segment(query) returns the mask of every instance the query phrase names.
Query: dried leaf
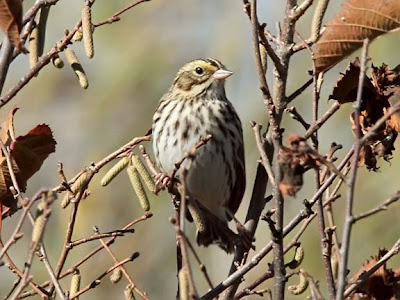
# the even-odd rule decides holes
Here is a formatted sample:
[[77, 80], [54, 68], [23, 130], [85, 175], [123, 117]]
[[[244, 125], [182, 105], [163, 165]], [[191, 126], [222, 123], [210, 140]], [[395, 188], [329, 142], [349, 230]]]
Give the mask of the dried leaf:
[[[354, 294], [345, 299], [350, 300], [362, 299], [381, 300], [391, 300], [398, 299], [394, 296], [399, 294], [399, 286], [395, 282], [394, 272], [386, 267], [386, 264], [384, 264], [374, 273], [363, 282], [357, 289]], [[362, 274], [372, 268], [388, 251], [384, 249], [380, 250], [378, 255], [366, 261], [357, 273], [353, 277], [352, 281], [356, 281]]]
[[340, 10], [333, 19], [326, 24], [326, 29], [317, 44], [314, 60], [317, 73], [327, 70], [347, 56], [362, 46], [364, 39], [368, 38], [371, 40], [383, 34], [400, 27], [400, 1], [396, 0], [392, 1], [362, 0], [349, 0], [343, 4]]
[[20, 34], [22, 29], [22, 13], [23, 15], [22, 0], [0, 0], [0, 27], [7, 35], [12, 44], [19, 49], [25, 53], [26, 53], [26, 50], [21, 42], [20, 38]]
[[[341, 74], [333, 90], [332, 95], [329, 96], [329, 99], [333, 99], [337, 100], [341, 104], [356, 101], [358, 84], [359, 80], [360, 70], [360, 63], [358, 58], [356, 58], [355, 61], [349, 64], [344, 73]], [[365, 77], [363, 91], [363, 96], [369, 98], [375, 96], [376, 90], [370, 80], [366, 75]]]
[[1, 125], [0, 130], [0, 138], [2, 142], [6, 145], [10, 145], [9, 144], [10, 141], [15, 139], [15, 133], [13, 123], [14, 116], [16, 112], [19, 108], [18, 107], [14, 107], [9, 113], [6, 118]]
[[[400, 102], [400, 83], [399, 85], [391, 86], [385, 89], [384, 94], [388, 97], [388, 101], [391, 107], [392, 107]], [[393, 114], [387, 122], [387, 126], [396, 131], [396, 132], [400, 132], [400, 113], [398, 112], [394, 114]], [[385, 112], [386, 114], [386, 109]]]
[[[51, 130], [48, 125], [38, 125], [24, 136], [14, 137], [14, 126], [13, 119], [17, 108], [13, 108], [2, 125], [0, 131], [0, 135], [10, 148], [10, 158], [14, 175], [15, 175], [19, 188], [23, 192], [25, 192], [27, 180], [35, 173], [39, 170], [43, 162], [49, 154], [55, 151], [55, 146], [56, 142], [53, 138]], [[9, 189], [12, 184], [11, 174], [10, 174], [6, 158], [1, 151], [0, 158], [0, 205], [5, 205], [13, 208], [16, 203]]]

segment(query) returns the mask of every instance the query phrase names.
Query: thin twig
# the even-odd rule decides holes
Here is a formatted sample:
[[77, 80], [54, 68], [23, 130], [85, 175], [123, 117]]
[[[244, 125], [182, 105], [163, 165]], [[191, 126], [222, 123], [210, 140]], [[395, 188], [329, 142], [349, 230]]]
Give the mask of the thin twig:
[[369, 39], [364, 40], [362, 55], [360, 73], [357, 92], [357, 96], [354, 111], [355, 128], [354, 149], [354, 154], [352, 162], [352, 167], [349, 180], [348, 181], [348, 188], [346, 205], [345, 218], [342, 236], [342, 241], [340, 249], [340, 261], [338, 275], [338, 279], [336, 300], [343, 300], [344, 296], [343, 294], [345, 289], [347, 272], [348, 259], [350, 244], [350, 240], [353, 222], [353, 213], [354, 193], [357, 170], [361, 145], [361, 135], [360, 118], [362, 95], [367, 64], [368, 56], [367, 58], [368, 53]]

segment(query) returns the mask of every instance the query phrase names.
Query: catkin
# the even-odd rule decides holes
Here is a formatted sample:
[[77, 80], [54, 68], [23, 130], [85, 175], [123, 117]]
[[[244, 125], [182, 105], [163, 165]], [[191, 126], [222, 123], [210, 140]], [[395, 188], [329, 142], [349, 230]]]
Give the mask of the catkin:
[[51, 60], [53, 64], [56, 68], [60, 69], [64, 67], [64, 63], [62, 59], [57, 55], [53, 56]]
[[328, 5], [329, 4], [329, 0], [318, 0], [316, 8], [313, 15], [311, 33], [311, 39], [313, 43], [317, 42], [320, 36], [320, 32], [322, 24], [322, 21]]
[[82, 9], [82, 28], [83, 40], [85, 51], [86, 54], [88, 58], [93, 58], [94, 54], [93, 38], [92, 29], [91, 13], [91, 9], [89, 5], [85, 4], [83, 8]]
[[111, 273], [110, 279], [111, 283], [115, 284], [119, 282], [122, 277], [122, 272], [121, 268], [116, 268], [115, 270], [114, 268], [112, 275]]
[[300, 279], [299, 284], [297, 285], [292, 285], [288, 287], [289, 292], [293, 294], [294, 295], [299, 295], [305, 292], [308, 287], [308, 282], [306, 278], [302, 272], [301, 271], [299, 275]]
[[30, 68], [33, 68], [36, 64], [38, 61], [39, 55], [38, 57], [39, 39], [39, 31], [37, 26], [35, 22], [33, 22], [33, 27], [30, 35], [29, 42], [29, 60]]
[[206, 231], [206, 226], [205, 221], [198, 208], [196, 207], [189, 201], [187, 205], [189, 211], [195, 224], [197, 229], [199, 233], [202, 233]]
[[268, 60], [267, 59], [268, 55], [266, 49], [264, 45], [260, 43], [259, 46], [260, 54], [261, 58], [261, 62], [264, 74], [266, 74], [268, 65], [267, 64]]
[[71, 195], [70, 191], [69, 193], [68, 191], [61, 202], [61, 206], [62, 208], [66, 208], [70, 203], [71, 200], [79, 190], [84, 183], [86, 179], [87, 176], [86, 173], [83, 173], [82, 175], [77, 178], [77, 179], [70, 187], [73, 194]]
[[155, 186], [153, 179], [149, 172], [146, 168], [141, 160], [138, 155], [133, 154], [131, 158], [132, 164], [134, 166], [135, 166], [141, 177], [144, 182], [149, 190], [152, 192], [154, 192]]
[[70, 47], [65, 50], [65, 54], [68, 62], [71, 66], [77, 76], [79, 80], [79, 82], [82, 88], [87, 89], [89, 85], [88, 80], [84, 71], [75, 53]]
[[185, 270], [182, 268], [179, 272], [178, 274], [179, 286], [180, 300], [188, 300], [189, 298], [188, 281]]
[[83, 34], [81, 29], [79, 29], [74, 33], [73, 38], [73, 40], [76, 41], [81, 41], [83, 37]]
[[302, 262], [304, 258], [304, 250], [302, 246], [297, 246], [295, 250], [295, 254], [294, 257], [291, 262], [290, 261], [287, 265], [290, 269], [294, 269], [298, 267], [299, 267]]
[[135, 297], [133, 292], [133, 288], [129, 285], [125, 288], [124, 293], [124, 295], [126, 300], [135, 300]]
[[[71, 279], [70, 285], [70, 289], [69, 294], [70, 298], [71, 298], [78, 292], [80, 288], [81, 276], [78, 270], [76, 270], [73, 275]], [[76, 299], [78, 299], [77, 297]]]
[[150, 210], [150, 204], [139, 176], [139, 174], [135, 166], [131, 165], [127, 167], [127, 171], [130, 181], [135, 192], [139, 200], [141, 206], [143, 210], [147, 211]]
[[39, 242], [42, 236], [43, 230], [44, 230], [44, 226], [46, 222], [46, 217], [42, 214], [38, 216], [35, 221], [34, 224], [32, 232], [32, 242]]
[[128, 157], [124, 157], [118, 161], [104, 176], [101, 181], [101, 185], [104, 186], [108, 185], [122, 170], [128, 166], [129, 162], [129, 158]]

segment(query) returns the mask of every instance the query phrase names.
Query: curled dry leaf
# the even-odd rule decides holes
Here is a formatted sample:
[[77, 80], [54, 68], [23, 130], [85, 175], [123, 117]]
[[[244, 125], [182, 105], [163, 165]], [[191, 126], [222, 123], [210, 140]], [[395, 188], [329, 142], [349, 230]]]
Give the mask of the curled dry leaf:
[[[3, 123], [0, 132], [0, 136], [4, 144], [9, 147], [11, 161], [14, 173], [21, 191], [25, 191], [28, 179], [34, 175], [38, 171], [49, 154], [55, 152], [55, 147], [56, 143], [53, 137], [52, 132], [49, 126], [45, 124], [39, 125], [29, 131], [26, 135], [15, 138], [14, 133], [14, 115], [18, 108], [14, 108], [9, 114]], [[9, 207], [16, 205], [14, 198], [9, 189], [12, 184], [12, 180], [4, 153], [1, 151], [0, 160], [0, 206], [5, 205]]]
[[7, 35], [12, 44], [26, 54], [27, 52], [25, 48], [20, 39], [20, 35], [22, 28], [22, 13], [23, 15], [22, 0], [0, 0], [0, 27]]
[[[348, 300], [392, 300], [399, 299], [400, 293], [400, 287], [397, 282], [398, 282], [398, 269], [395, 273], [393, 270], [387, 268], [386, 264], [384, 264], [361, 284], [356, 290], [355, 292], [345, 299]], [[380, 250], [378, 256], [373, 257], [365, 262], [358, 272], [354, 275], [351, 281], [355, 281], [365, 272], [372, 268], [388, 251], [384, 249]]]
[[[377, 121], [386, 114], [388, 110], [400, 101], [400, 65], [391, 70], [387, 65], [383, 64], [380, 68], [372, 66], [371, 78], [366, 76], [362, 93], [362, 101], [360, 119], [359, 119], [362, 135], [366, 134]], [[392, 151], [395, 150], [394, 143], [400, 130], [400, 114], [395, 112], [386, 122], [373, 138], [363, 145], [360, 154], [359, 166], [366, 165], [368, 169], [378, 171], [377, 159], [381, 157], [388, 161], [392, 156]], [[350, 63], [345, 72], [341, 74], [331, 96], [328, 98], [337, 100], [341, 104], [355, 101], [357, 96], [357, 92], [360, 70], [360, 65], [357, 58], [353, 63]], [[354, 113], [350, 118], [353, 128], [353, 133], [355, 130]]]
[[400, 28], [400, 1], [396, 0], [391, 1], [363, 0], [349, 0], [343, 4], [336, 16], [325, 25], [326, 29], [317, 44], [314, 58], [316, 71], [318, 73], [325, 71], [359, 48], [363, 45], [363, 40], [367, 38], [371, 40], [390, 31]]

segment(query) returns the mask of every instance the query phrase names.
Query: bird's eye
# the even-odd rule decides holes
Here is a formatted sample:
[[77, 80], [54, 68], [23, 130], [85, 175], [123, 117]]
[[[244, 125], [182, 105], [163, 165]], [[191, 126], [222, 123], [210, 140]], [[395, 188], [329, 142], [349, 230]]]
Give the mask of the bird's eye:
[[202, 75], [204, 73], [204, 69], [200, 67], [197, 67], [195, 70], [195, 71], [198, 75]]

